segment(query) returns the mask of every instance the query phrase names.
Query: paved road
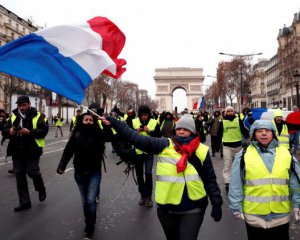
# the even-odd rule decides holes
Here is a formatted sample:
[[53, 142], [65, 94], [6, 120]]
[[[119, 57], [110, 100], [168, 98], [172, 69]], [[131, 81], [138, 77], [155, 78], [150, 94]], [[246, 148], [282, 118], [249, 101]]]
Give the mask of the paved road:
[[[14, 176], [6, 173], [12, 167], [10, 157], [5, 165], [4, 160], [6, 144], [0, 148], [0, 228], [0, 239], [7, 240], [55, 240], [73, 240], [82, 239], [84, 226], [84, 221], [79, 193], [73, 177], [72, 163], [68, 164], [68, 169], [64, 175], [57, 175], [55, 171], [68, 137], [54, 138], [54, 130], [52, 127], [47, 137], [47, 145], [44, 150], [44, 154], [41, 160], [41, 169], [47, 190], [47, 198], [45, 202], [38, 202], [38, 194], [34, 191], [31, 179], [29, 183], [32, 201], [32, 209], [17, 213], [13, 212], [13, 208], [18, 204]], [[107, 172], [102, 175], [101, 194], [95, 235], [95, 239], [111, 240], [122, 239], [160, 240], [165, 239], [163, 232], [156, 215], [156, 208], [147, 208], [138, 205], [139, 195], [135, 184], [131, 176], [125, 181], [126, 177], [123, 172], [125, 165], [116, 165], [118, 159], [116, 155], [111, 152], [111, 145], [107, 144], [106, 155]], [[223, 164], [218, 155], [213, 161], [224, 199], [223, 212], [223, 220], [219, 223], [214, 223], [210, 216], [210, 206], [208, 209], [198, 239], [221, 240], [239, 240], [246, 239], [244, 224], [232, 217], [228, 209], [228, 202], [222, 182], [221, 173]], [[300, 227], [291, 224], [291, 239], [300, 239]], [[64, 132], [67, 137], [68, 130], [66, 126]]]

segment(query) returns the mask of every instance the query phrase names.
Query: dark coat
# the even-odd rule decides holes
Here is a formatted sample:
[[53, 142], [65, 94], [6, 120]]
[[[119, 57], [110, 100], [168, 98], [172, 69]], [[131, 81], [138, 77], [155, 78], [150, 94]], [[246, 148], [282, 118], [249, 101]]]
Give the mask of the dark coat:
[[38, 114], [35, 108], [31, 107], [26, 114], [26, 117], [23, 121], [23, 127], [30, 130], [30, 135], [9, 135], [9, 131], [11, 127], [18, 127], [20, 123], [20, 117], [18, 113], [18, 109], [14, 109], [12, 113], [16, 116], [16, 120], [12, 123], [10, 117], [3, 131], [3, 137], [7, 138], [10, 140], [8, 144], [7, 151], [7, 156], [32, 157], [38, 157], [42, 155], [42, 148], [37, 145], [35, 138], [39, 139], [41, 138], [45, 138], [48, 132], [49, 128], [48, 124], [44, 121], [43, 117], [40, 116], [37, 122], [37, 128], [33, 130], [32, 119]]
[[104, 131], [99, 128], [96, 123], [95, 125], [91, 125], [92, 128], [87, 131], [83, 128], [77, 125], [66, 146], [59, 164], [57, 169], [65, 170], [68, 163], [74, 155], [74, 159], [73, 162], [76, 173], [89, 173], [100, 170], [104, 156], [105, 146], [105, 136]]

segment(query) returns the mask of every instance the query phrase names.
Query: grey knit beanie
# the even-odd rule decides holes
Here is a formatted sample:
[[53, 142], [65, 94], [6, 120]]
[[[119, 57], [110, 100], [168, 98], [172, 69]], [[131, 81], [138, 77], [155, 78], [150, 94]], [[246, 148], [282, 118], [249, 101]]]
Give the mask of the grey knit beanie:
[[182, 116], [176, 124], [175, 129], [176, 131], [179, 128], [183, 128], [188, 130], [192, 132], [193, 133], [195, 133], [196, 129], [195, 128], [195, 122], [192, 116], [188, 114], [186, 114]]

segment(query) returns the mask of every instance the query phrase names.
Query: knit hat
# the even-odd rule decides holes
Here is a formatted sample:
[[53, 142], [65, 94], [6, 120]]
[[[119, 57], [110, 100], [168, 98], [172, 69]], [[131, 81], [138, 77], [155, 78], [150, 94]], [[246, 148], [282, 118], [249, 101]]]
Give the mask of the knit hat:
[[196, 129], [195, 128], [195, 122], [191, 115], [187, 114], [186, 114], [182, 116], [176, 124], [175, 129], [176, 131], [179, 128], [183, 128], [188, 130], [192, 132], [193, 133], [195, 133]]
[[280, 109], [276, 109], [273, 113], [274, 118], [279, 117], [283, 117], [283, 111]]

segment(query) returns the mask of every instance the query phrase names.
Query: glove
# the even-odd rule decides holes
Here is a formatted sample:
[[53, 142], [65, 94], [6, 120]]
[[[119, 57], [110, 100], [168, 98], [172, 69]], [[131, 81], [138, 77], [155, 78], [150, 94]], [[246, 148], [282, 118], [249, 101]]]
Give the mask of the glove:
[[299, 223], [300, 221], [300, 212], [299, 208], [294, 208], [293, 210], [295, 219], [295, 223]]
[[248, 112], [247, 113], [248, 117], [252, 117], [252, 112], [250, 111]]
[[219, 222], [221, 220], [222, 216], [222, 210], [221, 206], [213, 206], [212, 209], [211, 216], [214, 220], [215, 222]]
[[233, 212], [233, 216], [238, 220], [244, 220], [244, 214], [241, 212]]

